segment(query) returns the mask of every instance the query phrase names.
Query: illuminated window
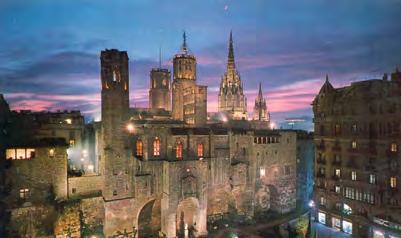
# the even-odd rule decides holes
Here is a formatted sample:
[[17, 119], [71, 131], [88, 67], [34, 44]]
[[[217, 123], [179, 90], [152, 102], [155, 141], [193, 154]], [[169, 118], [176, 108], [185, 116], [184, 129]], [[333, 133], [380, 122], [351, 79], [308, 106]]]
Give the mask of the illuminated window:
[[394, 176], [390, 178], [390, 187], [392, 188], [396, 188], [397, 186], [397, 180], [395, 176]]
[[323, 224], [326, 224], [326, 214], [321, 212], [319, 212], [318, 215], [318, 221]]
[[335, 187], [335, 191], [336, 193], [340, 193], [341, 189], [340, 186], [336, 185]]
[[369, 179], [369, 183], [372, 184], [376, 184], [376, 175], [374, 174], [370, 174]]
[[390, 148], [391, 152], [397, 152], [398, 148], [396, 147], [398, 147], [396, 143], [391, 143], [391, 144]]
[[182, 153], [183, 147], [182, 142], [177, 142], [176, 145], [176, 158], [178, 159], [182, 159]]
[[322, 196], [321, 198], [320, 196], [320, 205], [324, 206], [325, 204], [326, 206], [326, 198]]
[[16, 149], [16, 158], [19, 159], [25, 159], [26, 157], [26, 150], [24, 149]]
[[65, 122], [68, 124], [72, 124], [72, 119], [68, 118], [64, 120], [66, 121]]
[[141, 140], [137, 140], [136, 143], [136, 156], [138, 157], [142, 157], [143, 155], [143, 142]]
[[159, 156], [160, 154], [160, 139], [157, 137], [156, 137], [153, 142], [153, 155], [155, 156]]
[[335, 169], [335, 176], [337, 177], [341, 177], [341, 170], [339, 169]]
[[11, 160], [9, 159], [14, 159], [18, 158], [16, 156], [16, 150], [14, 149], [7, 149], [6, 152], [6, 159]]
[[352, 141], [351, 145], [352, 149], [356, 149], [357, 147], [357, 142], [356, 141]]
[[29, 159], [31, 158], [35, 158], [35, 149], [29, 148], [27, 148], [26, 151], [26, 158]]
[[25, 188], [24, 189], [20, 189], [19, 191], [19, 195], [21, 199], [25, 199], [29, 197], [29, 189]]
[[264, 168], [260, 168], [260, 176], [263, 177], [265, 176], [265, 169]]
[[352, 215], [352, 210], [350, 206], [346, 204], [343, 205], [343, 210], [344, 214], [350, 215], [351, 213]]
[[197, 146], [197, 156], [199, 157], [203, 157], [204, 152], [204, 148], [202, 143], [198, 143]]
[[55, 153], [55, 149], [49, 149], [49, 157], [54, 157]]
[[351, 174], [351, 178], [354, 182], [356, 179], [356, 171], [352, 171]]
[[70, 139], [69, 141], [69, 145], [72, 147], [75, 146], [75, 140], [74, 139]]

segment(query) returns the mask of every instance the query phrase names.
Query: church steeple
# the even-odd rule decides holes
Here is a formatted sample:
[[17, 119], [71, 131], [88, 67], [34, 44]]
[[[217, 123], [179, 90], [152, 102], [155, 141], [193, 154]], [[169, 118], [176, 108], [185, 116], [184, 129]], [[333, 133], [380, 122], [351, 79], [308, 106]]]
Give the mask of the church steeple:
[[261, 83], [259, 83], [259, 90], [257, 99], [258, 101], [263, 99], [263, 96]]
[[233, 44], [232, 31], [230, 31], [229, 44], [228, 60], [227, 64], [227, 68], [230, 69], [234, 69], [235, 67], [234, 49]]
[[259, 90], [257, 98], [256, 97], [255, 102], [253, 114], [253, 120], [256, 121], [270, 121], [270, 115], [267, 109], [267, 106], [265, 98], [263, 96], [262, 87], [260, 82], [259, 84]]

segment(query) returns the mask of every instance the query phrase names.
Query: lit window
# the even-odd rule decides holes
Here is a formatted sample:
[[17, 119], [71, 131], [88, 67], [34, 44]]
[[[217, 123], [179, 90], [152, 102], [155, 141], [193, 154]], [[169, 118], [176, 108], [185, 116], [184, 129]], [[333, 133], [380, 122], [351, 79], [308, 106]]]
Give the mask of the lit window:
[[356, 171], [352, 171], [351, 174], [351, 178], [354, 182], [356, 179]]
[[19, 159], [25, 159], [26, 157], [26, 150], [24, 149], [16, 149], [16, 158]]
[[54, 157], [55, 153], [55, 149], [49, 149], [49, 157]]
[[143, 142], [141, 140], [137, 140], [136, 145], [136, 156], [138, 157], [142, 157], [143, 155]]
[[27, 148], [26, 151], [26, 158], [29, 159], [31, 158], [35, 158], [35, 149], [31, 148]]
[[397, 186], [397, 180], [395, 176], [394, 176], [390, 178], [390, 187], [392, 188], [396, 188]]
[[369, 179], [369, 183], [372, 184], [376, 184], [376, 175], [374, 174], [370, 174]]
[[335, 169], [335, 175], [336, 177], [340, 177], [341, 175], [341, 170], [339, 169]]
[[260, 168], [260, 176], [263, 177], [265, 176], [265, 169], [264, 168]]
[[155, 156], [159, 156], [160, 154], [160, 139], [157, 137], [156, 137], [153, 142], [153, 155]]
[[69, 119], [65, 119], [65, 122], [68, 124], [72, 124], [72, 119], [68, 118]]
[[182, 154], [183, 146], [181, 142], [177, 142], [176, 147], [176, 158], [180, 159], [182, 158]]
[[21, 199], [25, 199], [29, 197], [29, 189], [25, 188], [24, 189], [20, 189], [19, 194]]
[[391, 143], [391, 144], [390, 148], [391, 152], [397, 152], [398, 148], [396, 147], [398, 147], [396, 143]]
[[323, 224], [326, 224], [326, 214], [321, 212], [319, 212], [318, 215], [318, 221]]
[[350, 206], [346, 204], [343, 205], [343, 210], [344, 214], [350, 215], [351, 213], [352, 215], [352, 210]]
[[7, 149], [6, 152], [6, 159], [10, 160], [11, 159], [16, 159], [16, 150], [14, 149]]
[[356, 141], [352, 141], [351, 145], [352, 149], [356, 149], [357, 147], [357, 142]]
[[69, 139], [69, 144], [72, 148], [75, 144], [75, 140], [73, 139], [72, 139], [70, 141]]
[[345, 220], [343, 220], [343, 230], [345, 233], [352, 234], [352, 223]]
[[335, 191], [336, 193], [340, 193], [340, 189], [341, 191], [340, 186], [336, 185], [335, 187]]
[[326, 200], [325, 197], [321, 196], [323, 197], [320, 197], [320, 205], [324, 206], [326, 204]]
[[204, 152], [204, 148], [202, 143], [198, 143], [197, 146], [197, 156], [199, 157], [203, 157]]

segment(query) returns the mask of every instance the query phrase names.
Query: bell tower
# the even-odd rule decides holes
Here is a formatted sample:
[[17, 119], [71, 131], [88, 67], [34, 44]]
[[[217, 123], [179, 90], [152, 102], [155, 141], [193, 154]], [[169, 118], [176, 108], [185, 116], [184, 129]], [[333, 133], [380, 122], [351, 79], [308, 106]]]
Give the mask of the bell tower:
[[103, 164], [104, 182], [103, 194], [105, 201], [124, 198], [130, 196], [131, 190], [129, 180], [129, 154], [125, 148], [125, 144], [124, 140], [126, 135], [124, 123], [127, 121], [129, 108], [129, 80], [128, 57], [127, 52], [114, 49], [101, 51], [100, 61], [101, 60], [101, 88], [102, 139], [101, 163]]

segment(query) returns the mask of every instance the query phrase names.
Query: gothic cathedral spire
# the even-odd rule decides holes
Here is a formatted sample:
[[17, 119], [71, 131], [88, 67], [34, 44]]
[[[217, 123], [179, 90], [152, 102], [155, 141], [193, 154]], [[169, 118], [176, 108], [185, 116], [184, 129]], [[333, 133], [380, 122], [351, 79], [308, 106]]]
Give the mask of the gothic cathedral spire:
[[247, 101], [245, 96], [243, 92], [243, 85], [239, 74], [236, 69], [234, 55], [233, 39], [231, 30], [229, 38], [227, 68], [221, 80], [219, 96], [218, 105], [219, 112], [225, 113], [230, 119], [239, 120], [247, 120]]

